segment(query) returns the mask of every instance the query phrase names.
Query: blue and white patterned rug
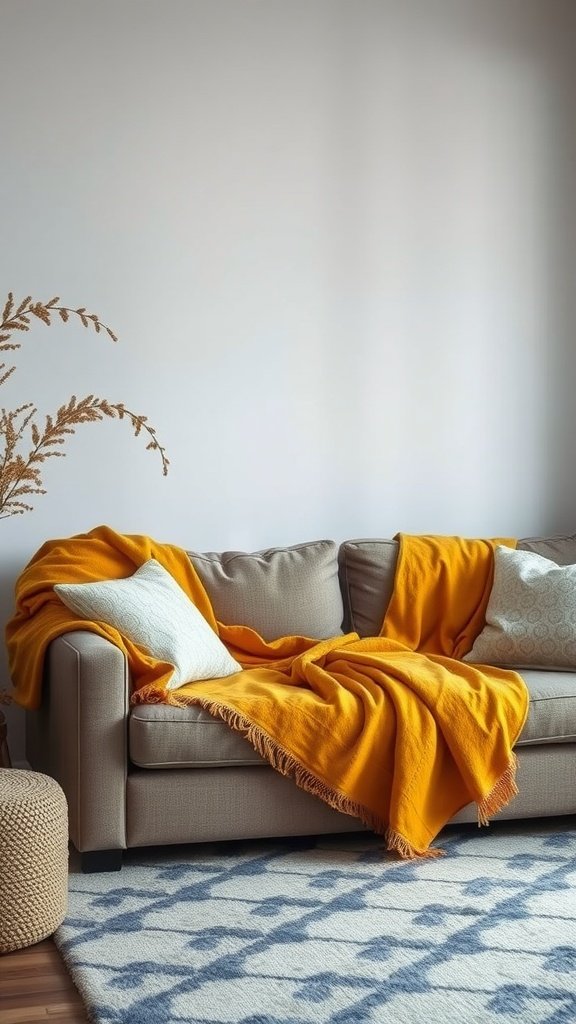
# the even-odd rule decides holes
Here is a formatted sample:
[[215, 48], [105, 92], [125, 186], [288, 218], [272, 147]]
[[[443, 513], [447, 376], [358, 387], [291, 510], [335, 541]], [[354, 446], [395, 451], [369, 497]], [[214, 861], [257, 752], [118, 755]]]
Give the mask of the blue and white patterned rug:
[[368, 835], [338, 836], [297, 844], [279, 841], [133, 852], [121, 874], [71, 875], [69, 915], [55, 937], [93, 1020], [101, 1024], [373, 1024], [568, 1024], [576, 1023], [576, 831], [557, 821], [555, 826], [535, 822], [532, 834], [510, 825], [445, 832], [441, 841], [448, 854], [443, 859], [403, 863], [383, 857], [379, 841]]

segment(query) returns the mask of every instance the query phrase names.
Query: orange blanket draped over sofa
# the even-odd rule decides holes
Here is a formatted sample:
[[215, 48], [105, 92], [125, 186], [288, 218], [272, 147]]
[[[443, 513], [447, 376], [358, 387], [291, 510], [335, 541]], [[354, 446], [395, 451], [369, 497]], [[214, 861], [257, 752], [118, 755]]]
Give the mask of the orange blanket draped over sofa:
[[[161, 702], [176, 705], [198, 704], [242, 734], [278, 771], [292, 776], [299, 786], [386, 836], [387, 847], [405, 857], [437, 855], [429, 844], [455, 812], [471, 801], [477, 802], [479, 821], [484, 823], [514, 796], [516, 760], [512, 749], [527, 716], [528, 694], [520, 675], [507, 670], [474, 666], [460, 661], [481, 629], [492, 582], [494, 541], [400, 535], [400, 551], [394, 591], [379, 637], [360, 639], [355, 633], [319, 641], [303, 637], [284, 637], [268, 643], [247, 626], [217, 624], [207, 595], [185, 551], [144, 536], [120, 535], [105, 525], [83, 535], [45, 543], [20, 576], [16, 586], [17, 609], [6, 630], [11, 674], [19, 703], [30, 709], [39, 705], [44, 654], [50, 641], [64, 632], [87, 628], [109, 639], [127, 654], [133, 681], [132, 703]], [[227, 678], [189, 683], [176, 690], [165, 690], [172, 667], [157, 661], [106, 624], [77, 618], [54, 594], [54, 582], [90, 582], [127, 576], [151, 557], [157, 559], [185, 591], [245, 670]]]

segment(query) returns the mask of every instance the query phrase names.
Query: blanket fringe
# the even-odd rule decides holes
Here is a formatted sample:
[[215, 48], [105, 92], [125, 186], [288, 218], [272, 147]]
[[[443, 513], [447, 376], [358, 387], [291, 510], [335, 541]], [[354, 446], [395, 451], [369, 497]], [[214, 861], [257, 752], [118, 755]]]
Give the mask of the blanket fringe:
[[384, 822], [363, 806], [347, 797], [302, 765], [297, 759], [274, 740], [260, 727], [238, 712], [219, 702], [208, 699], [196, 699], [193, 703], [199, 703], [210, 713], [218, 717], [234, 730], [242, 734], [259, 754], [279, 773], [293, 778], [298, 787], [321, 799], [334, 809], [341, 812], [360, 819], [367, 827], [379, 834], [384, 834], [386, 826]]
[[424, 851], [418, 851], [398, 832], [388, 827], [385, 834], [386, 845], [387, 851], [396, 852], [403, 860], [426, 859], [431, 859], [445, 856], [445, 851], [439, 848], [435, 848], [431, 847]]
[[[377, 834], [386, 836], [387, 850], [398, 853], [403, 859], [413, 859], [417, 857], [435, 857], [441, 855], [441, 851], [430, 850], [422, 852], [416, 851], [403, 837], [389, 829], [381, 818], [362, 805], [350, 799], [303, 766], [297, 759], [274, 740], [260, 727], [227, 705], [209, 698], [188, 696], [171, 692], [168, 697], [168, 702], [177, 706], [199, 705], [209, 713], [226, 723], [230, 728], [242, 734], [259, 754], [280, 774], [292, 777], [299, 788], [321, 799], [335, 810], [360, 819], [364, 825]], [[134, 703], [166, 703], [166, 695], [151, 687], [145, 687], [135, 693], [132, 699]], [[396, 837], [393, 842], [390, 837]]]
[[[386, 850], [397, 854], [402, 860], [429, 859], [445, 856], [445, 851], [434, 846], [422, 851], [415, 849], [402, 834], [387, 826], [378, 816], [332, 787], [300, 763], [297, 759], [274, 740], [260, 727], [232, 708], [218, 701], [202, 697], [192, 697], [172, 691], [167, 694], [151, 685], [134, 692], [132, 699], [133, 703], [168, 703], [178, 706], [198, 705], [227, 724], [231, 729], [242, 734], [259, 754], [280, 774], [292, 777], [299, 788], [321, 799], [335, 810], [359, 819], [370, 829], [385, 838]], [[489, 824], [489, 819], [510, 802], [518, 792], [515, 780], [517, 768], [517, 757], [512, 753], [508, 766], [489, 794], [477, 803], [479, 827]]]
[[478, 827], [487, 826], [491, 818], [510, 802], [519, 792], [515, 781], [518, 763], [516, 755], [512, 753], [507, 767], [504, 772], [491, 791], [477, 805]]

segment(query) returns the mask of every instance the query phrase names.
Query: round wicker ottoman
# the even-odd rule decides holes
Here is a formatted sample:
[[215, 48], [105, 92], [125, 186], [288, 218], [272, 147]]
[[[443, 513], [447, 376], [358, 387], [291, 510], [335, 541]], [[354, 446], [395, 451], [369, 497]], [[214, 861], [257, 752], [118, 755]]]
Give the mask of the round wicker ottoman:
[[67, 909], [68, 863], [68, 825], [66, 800], [62, 790], [55, 780], [43, 774], [16, 769], [0, 769], [0, 953], [22, 948], [48, 937], [63, 920]]

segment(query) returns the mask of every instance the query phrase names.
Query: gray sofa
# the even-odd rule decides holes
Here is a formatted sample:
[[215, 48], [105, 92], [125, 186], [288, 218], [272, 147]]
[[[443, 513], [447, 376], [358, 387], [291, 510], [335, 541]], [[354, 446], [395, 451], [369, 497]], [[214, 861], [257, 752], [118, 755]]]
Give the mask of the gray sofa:
[[[153, 705], [130, 706], [130, 677], [122, 652], [107, 641], [87, 631], [74, 631], [54, 640], [48, 650], [41, 710], [27, 715], [27, 758], [33, 767], [53, 775], [64, 789], [69, 804], [70, 835], [86, 871], [119, 869], [124, 848], [256, 837], [287, 836], [354, 831], [364, 828], [358, 820], [336, 812], [269, 767], [243, 738], [201, 709]], [[266, 638], [297, 633], [320, 638], [354, 630], [363, 636], [378, 635], [392, 590], [398, 547], [394, 540], [354, 540], [339, 545], [323, 541], [254, 553], [188, 553], [208, 590], [219, 621], [250, 624]], [[517, 746], [519, 794], [499, 816], [513, 819], [576, 813], [576, 671], [522, 671], [531, 696], [529, 715]], [[576, 536], [522, 540], [517, 547], [536, 552], [561, 565], [576, 564]], [[476, 806], [468, 805], [452, 820], [462, 822], [476, 821]]]

